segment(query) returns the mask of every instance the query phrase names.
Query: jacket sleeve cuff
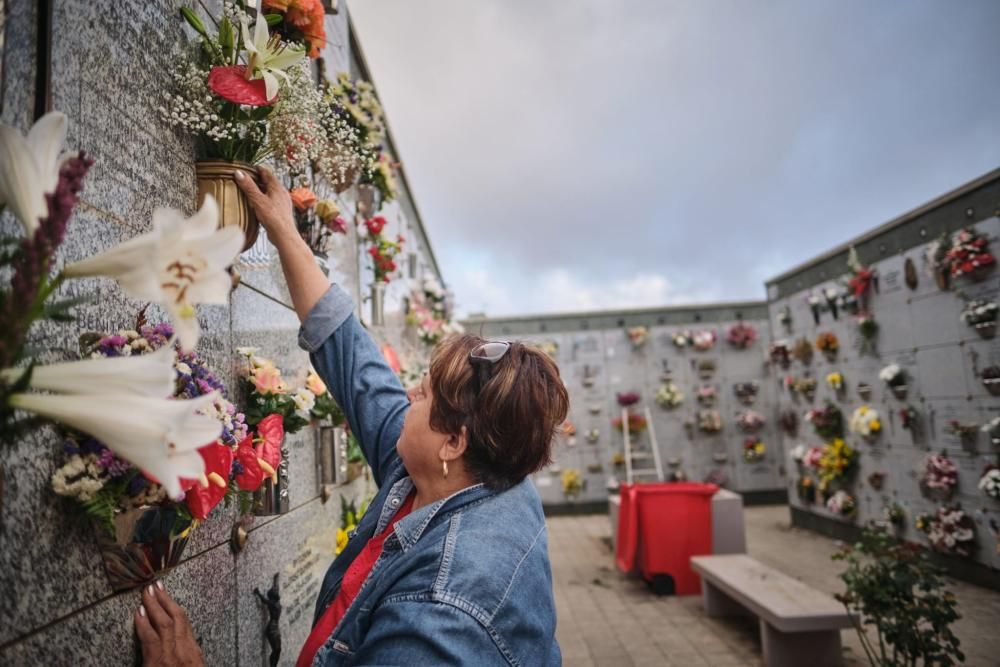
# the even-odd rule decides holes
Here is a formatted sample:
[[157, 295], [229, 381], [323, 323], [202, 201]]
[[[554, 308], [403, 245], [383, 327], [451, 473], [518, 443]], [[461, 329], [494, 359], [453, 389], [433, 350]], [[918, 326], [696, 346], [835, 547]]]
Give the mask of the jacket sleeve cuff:
[[310, 311], [300, 327], [298, 339], [299, 346], [310, 353], [314, 352], [323, 345], [326, 341], [348, 318], [353, 312], [354, 304], [351, 298], [337, 285], [331, 285]]

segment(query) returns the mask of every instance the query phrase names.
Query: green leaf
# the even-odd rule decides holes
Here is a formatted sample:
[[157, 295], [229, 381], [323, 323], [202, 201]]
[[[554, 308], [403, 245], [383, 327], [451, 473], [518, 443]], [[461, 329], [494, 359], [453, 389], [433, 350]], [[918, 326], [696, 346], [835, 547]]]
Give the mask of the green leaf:
[[180, 12], [189, 25], [197, 32], [204, 37], [209, 38], [205, 27], [201, 20], [193, 10], [187, 7], [181, 7]]
[[228, 17], [224, 17], [220, 22], [219, 26], [218, 41], [223, 53], [225, 60], [229, 61], [232, 57], [235, 47], [234, 33], [232, 24]]
[[278, 25], [283, 22], [283, 16], [280, 14], [265, 14], [264, 17], [266, 21], [268, 26], [271, 27]]

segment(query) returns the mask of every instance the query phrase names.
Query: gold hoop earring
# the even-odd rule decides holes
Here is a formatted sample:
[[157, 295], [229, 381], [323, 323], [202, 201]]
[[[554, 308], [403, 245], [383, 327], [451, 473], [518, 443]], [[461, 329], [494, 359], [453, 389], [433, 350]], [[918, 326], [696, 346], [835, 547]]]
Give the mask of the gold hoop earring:
[[442, 460], [442, 466], [443, 476], [446, 480], [448, 477], [449, 472], [448, 468], [448, 464], [446, 460]]

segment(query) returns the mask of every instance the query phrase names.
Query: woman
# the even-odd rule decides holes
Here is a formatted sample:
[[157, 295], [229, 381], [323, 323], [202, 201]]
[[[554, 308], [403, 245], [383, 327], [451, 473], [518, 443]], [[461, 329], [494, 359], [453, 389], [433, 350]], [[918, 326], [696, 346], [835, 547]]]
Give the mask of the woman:
[[[527, 476], [548, 462], [554, 429], [567, 417], [568, 396], [555, 365], [543, 354], [517, 343], [490, 342], [468, 335], [447, 340], [434, 352], [429, 372], [417, 388], [405, 391], [356, 317], [349, 297], [325, 278], [295, 227], [289, 194], [270, 172], [262, 169], [263, 192], [248, 178], [236, 178], [279, 253], [294, 306], [302, 322], [298, 341], [342, 408], [360, 441], [380, 490], [344, 551], [331, 565], [320, 589], [312, 633], [299, 654], [297, 665], [398, 664], [554, 665], [560, 663], [546, 534], [540, 501]], [[201, 664], [201, 655], [183, 611], [160, 586], [148, 588], [135, 619], [146, 665]]]

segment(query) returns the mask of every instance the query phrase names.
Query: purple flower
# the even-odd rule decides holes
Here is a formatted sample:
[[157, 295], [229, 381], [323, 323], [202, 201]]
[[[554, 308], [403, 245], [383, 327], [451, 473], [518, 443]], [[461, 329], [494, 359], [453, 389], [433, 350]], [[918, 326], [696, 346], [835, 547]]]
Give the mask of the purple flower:
[[141, 474], [137, 474], [128, 484], [128, 494], [131, 496], [137, 496], [150, 485], [150, 481]]
[[129, 462], [119, 458], [109, 449], [104, 449], [98, 458], [97, 465], [105, 470], [111, 478], [115, 478], [119, 477], [127, 473], [132, 467]]

